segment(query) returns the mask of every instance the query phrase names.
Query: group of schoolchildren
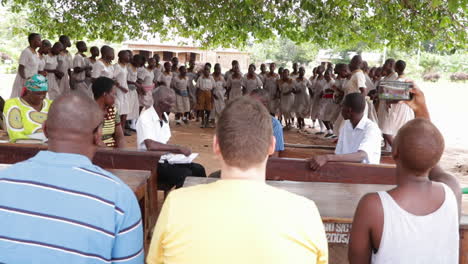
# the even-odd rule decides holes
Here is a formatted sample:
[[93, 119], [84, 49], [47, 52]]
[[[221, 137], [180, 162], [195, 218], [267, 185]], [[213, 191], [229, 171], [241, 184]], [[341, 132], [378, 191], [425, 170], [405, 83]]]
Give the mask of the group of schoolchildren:
[[295, 125], [295, 118], [299, 129], [305, 129], [305, 118], [312, 118], [312, 129], [317, 123], [321, 130], [315, 134], [333, 139], [338, 137], [343, 120], [341, 116], [341, 104], [345, 95], [351, 92], [360, 92], [367, 98], [368, 104], [366, 109], [369, 119], [379, 124], [387, 147], [391, 146], [393, 136], [403, 124], [414, 117], [408, 107], [402, 104], [379, 103], [376, 87], [381, 80], [388, 81], [404, 80], [405, 62], [388, 59], [382, 67], [369, 68], [359, 55], [355, 56], [349, 65], [340, 63], [334, 66], [328, 62], [323, 62], [313, 69], [311, 78], [305, 78], [305, 68], [293, 62], [292, 71], [280, 67], [276, 73], [276, 63], [270, 63], [268, 72], [266, 64], [261, 64], [258, 75], [254, 64], [249, 65], [247, 74], [241, 73], [238, 61], [232, 61], [232, 68], [223, 74], [219, 63], [215, 63], [213, 73], [209, 62], [198, 68], [194, 60], [189, 60], [188, 66], [180, 66], [177, 56], [160, 65], [160, 55], [148, 58], [139, 54], [134, 54], [129, 50], [120, 50], [116, 64], [114, 49], [106, 45], [100, 47], [91, 47], [89, 58], [85, 53], [88, 49], [84, 41], [76, 42], [77, 53], [73, 56], [68, 50], [71, 46], [70, 38], [63, 35], [52, 46], [50, 41], [41, 39], [40, 34], [30, 34], [29, 39], [30, 46], [21, 53], [18, 72], [11, 94], [11, 98], [20, 96], [26, 79], [37, 73], [47, 76], [49, 86], [48, 97], [52, 100], [71, 89], [81, 90], [93, 98], [91, 85], [96, 78], [103, 76], [113, 79], [116, 83], [116, 104], [125, 135], [130, 136], [140, 112], [153, 104], [153, 93], [158, 87], [167, 86], [176, 92], [176, 101], [173, 110], [177, 126], [187, 122], [191, 119], [201, 120], [201, 127], [211, 127], [225, 106], [225, 102], [246, 94], [257, 88], [262, 88], [268, 91], [270, 95], [269, 109], [271, 114], [278, 116], [288, 129]]

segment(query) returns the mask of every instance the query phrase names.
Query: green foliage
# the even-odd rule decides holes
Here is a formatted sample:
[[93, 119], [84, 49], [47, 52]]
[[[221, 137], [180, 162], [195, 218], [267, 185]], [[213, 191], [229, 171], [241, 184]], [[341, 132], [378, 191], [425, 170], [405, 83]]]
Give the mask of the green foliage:
[[420, 64], [424, 70], [423, 74], [424, 73], [438, 72], [440, 70], [441, 62], [437, 55], [425, 53], [426, 54], [422, 54]]
[[254, 63], [261, 63], [267, 61], [272, 61], [276, 62], [280, 66], [284, 67], [290, 62], [298, 62], [299, 64], [306, 65], [315, 60], [315, 58], [318, 52], [318, 48], [314, 45], [309, 43], [304, 43], [297, 45], [291, 40], [282, 38], [275, 38], [263, 42], [254, 44], [249, 50], [252, 55], [252, 59]]
[[46, 37], [66, 34], [75, 39], [81, 38], [96, 39], [101, 38], [107, 41], [121, 42], [125, 39], [136, 39], [158, 34], [163, 37], [179, 36], [192, 38], [199, 41], [205, 46], [243, 46], [251, 40], [267, 40], [277, 35], [290, 39], [296, 43], [314, 43], [322, 47], [355, 47], [359, 42], [372, 49], [381, 48], [387, 40], [390, 48], [410, 49], [422, 42], [432, 41], [438, 50], [450, 50], [466, 48], [467, 30], [467, 0], [378, 0], [374, 1], [360, 0], [217, 0], [180, 0], [176, 1], [150, 0], [102, 0], [96, 1], [86, 0], [2, 0], [3, 5], [9, 5], [14, 12], [27, 11], [27, 18], [30, 25], [23, 30], [33, 30], [44, 33]]

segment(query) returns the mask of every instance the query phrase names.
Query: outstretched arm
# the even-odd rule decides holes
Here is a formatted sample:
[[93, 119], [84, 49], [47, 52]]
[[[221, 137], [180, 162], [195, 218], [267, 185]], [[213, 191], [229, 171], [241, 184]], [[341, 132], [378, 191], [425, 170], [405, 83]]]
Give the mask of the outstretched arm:
[[360, 163], [366, 159], [367, 157], [367, 153], [361, 150], [358, 151], [354, 153], [345, 154], [341, 154], [335, 155], [337, 154], [319, 155], [315, 156], [310, 159], [310, 165], [311, 169], [316, 170], [325, 165], [326, 163], [331, 162], [347, 162]]
[[178, 154], [182, 154], [186, 156], [188, 156], [192, 153], [190, 149], [175, 145], [159, 143], [159, 142], [149, 139], [144, 140], [144, 142], [147, 149], [151, 151], [160, 151]]

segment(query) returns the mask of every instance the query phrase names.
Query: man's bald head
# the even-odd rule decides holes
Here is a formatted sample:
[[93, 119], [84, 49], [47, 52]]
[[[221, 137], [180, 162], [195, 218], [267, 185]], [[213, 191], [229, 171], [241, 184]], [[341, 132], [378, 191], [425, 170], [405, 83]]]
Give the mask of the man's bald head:
[[408, 122], [399, 130], [394, 142], [393, 156], [399, 166], [416, 174], [417, 175], [422, 175], [426, 173], [435, 166], [437, 165], [443, 153], [445, 145], [443, 137], [439, 130], [429, 120], [419, 118]]
[[79, 92], [72, 92], [63, 95], [56, 99], [52, 104], [48, 113], [48, 117], [46, 123], [47, 135], [50, 141], [57, 140], [61, 141], [74, 140], [83, 140], [83, 144], [87, 138], [92, 138], [100, 124], [103, 122], [104, 114], [98, 106], [96, 102], [84, 94]]
[[153, 94], [154, 106], [155, 110], [156, 109], [160, 108], [163, 112], [169, 112], [173, 106], [175, 102], [175, 94], [174, 90], [170, 89], [165, 86], [162, 86], [157, 88]]

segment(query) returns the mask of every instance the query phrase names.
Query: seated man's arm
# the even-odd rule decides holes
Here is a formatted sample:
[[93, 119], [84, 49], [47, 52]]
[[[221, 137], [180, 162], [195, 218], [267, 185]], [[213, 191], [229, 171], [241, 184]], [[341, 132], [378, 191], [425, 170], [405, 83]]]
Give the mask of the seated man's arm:
[[380, 148], [380, 143], [381, 139], [380, 132], [377, 128], [372, 128], [367, 130], [365, 135], [359, 146], [358, 151], [353, 153], [342, 154], [343, 144], [343, 128], [341, 131], [339, 140], [336, 149], [335, 154], [323, 155], [319, 155], [311, 158], [310, 163], [310, 167], [314, 170], [316, 170], [324, 165], [329, 162], [347, 162], [360, 163], [366, 160], [369, 160], [369, 153], [379, 152]]
[[314, 170], [316, 170], [323, 166], [327, 163], [330, 162], [347, 162], [360, 163], [367, 158], [367, 153], [361, 150], [358, 151], [353, 153], [345, 154], [337, 154], [319, 155], [315, 156], [310, 159], [310, 167]]
[[168, 144], [164, 144], [151, 139], [146, 139], [145, 138], [144, 143], [147, 149], [151, 151], [160, 151], [173, 153], [178, 154], [183, 154], [187, 156], [191, 155], [191, 150], [187, 148], [175, 145]]
[[459, 216], [461, 216], [461, 209], [462, 193], [460, 185], [458, 179], [452, 175], [446, 172], [438, 165], [432, 169], [429, 174], [429, 178], [431, 181], [440, 182], [445, 184], [449, 187], [451, 188], [455, 195], [457, 200], [458, 210]]
[[137, 131], [138, 145], [143, 143], [148, 151], [159, 151], [172, 153], [179, 154], [183, 154], [187, 156], [191, 154], [191, 150], [190, 149], [175, 145], [160, 143], [162, 142], [158, 142], [157, 132], [155, 132], [155, 128], [147, 122], [143, 120], [139, 120], [137, 124]]
[[371, 259], [372, 251], [376, 247], [373, 238], [382, 236], [380, 235], [382, 234], [376, 235], [379, 224], [383, 229], [383, 209], [378, 194], [374, 193], [372, 194], [368, 194], [362, 197], [359, 203], [355, 213], [352, 225], [350, 240], [348, 251], [348, 259], [350, 264], [359, 263], [359, 264], [366, 263], [370, 263]]
[[112, 251], [112, 258], [111, 263], [138, 264], [144, 264], [143, 230], [143, 226], [139, 204], [133, 192], [126, 185], [118, 195], [118, 199], [116, 202], [116, 208], [119, 208], [123, 213], [116, 211], [116, 225], [115, 229], [116, 231]]

